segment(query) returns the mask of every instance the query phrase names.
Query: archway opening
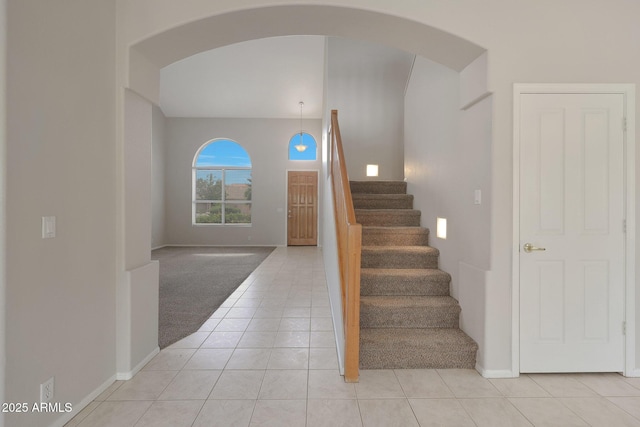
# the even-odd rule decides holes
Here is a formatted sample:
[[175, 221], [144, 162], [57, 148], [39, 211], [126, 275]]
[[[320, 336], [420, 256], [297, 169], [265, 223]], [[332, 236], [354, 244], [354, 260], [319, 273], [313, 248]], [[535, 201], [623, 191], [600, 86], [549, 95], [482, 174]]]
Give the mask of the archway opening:
[[484, 53], [485, 49], [467, 40], [432, 26], [404, 18], [368, 10], [324, 5], [297, 5], [293, 6], [274, 6], [249, 9], [210, 16], [172, 28], [144, 39], [130, 47], [129, 56], [128, 86], [157, 104], [159, 85], [158, 81], [160, 68], [195, 54], [239, 42], [270, 37], [298, 35], [324, 35], [364, 40], [392, 47], [427, 58], [459, 72]]
[[[210, 16], [171, 28], [137, 42], [130, 47], [126, 78], [128, 87], [157, 105], [159, 98], [159, 77], [161, 68], [194, 54], [245, 41], [280, 36], [303, 35], [315, 35], [334, 36], [368, 41], [396, 48], [423, 57], [440, 64], [456, 72], [461, 72], [485, 53], [485, 49], [471, 42], [427, 24], [396, 16], [368, 10], [324, 5], [295, 5], [262, 7]], [[341, 334], [341, 325], [336, 325], [336, 333]], [[327, 277], [338, 274], [327, 270]], [[330, 290], [330, 299], [335, 299]]]

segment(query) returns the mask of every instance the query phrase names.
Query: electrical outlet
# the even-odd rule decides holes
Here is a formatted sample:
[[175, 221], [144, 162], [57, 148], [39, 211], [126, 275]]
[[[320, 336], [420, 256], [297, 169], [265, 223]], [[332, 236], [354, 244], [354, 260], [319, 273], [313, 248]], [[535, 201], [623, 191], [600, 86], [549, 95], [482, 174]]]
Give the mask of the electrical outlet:
[[40, 403], [46, 403], [51, 401], [53, 397], [54, 393], [54, 377], [52, 377], [40, 385]]

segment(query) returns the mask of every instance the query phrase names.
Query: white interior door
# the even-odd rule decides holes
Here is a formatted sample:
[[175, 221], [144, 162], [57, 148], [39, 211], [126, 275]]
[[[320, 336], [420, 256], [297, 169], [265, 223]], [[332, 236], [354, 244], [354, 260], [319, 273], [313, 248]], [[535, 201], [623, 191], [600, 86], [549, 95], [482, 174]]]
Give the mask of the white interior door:
[[[624, 309], [624, 133], [623, 129], [624, 101], [622, 94], [521, 94], [520, 102], [520, 372], [620, 372], [624, 370], [624, 340], [623, 331]], [[527, 243], [532, 249], [525, 250]]]

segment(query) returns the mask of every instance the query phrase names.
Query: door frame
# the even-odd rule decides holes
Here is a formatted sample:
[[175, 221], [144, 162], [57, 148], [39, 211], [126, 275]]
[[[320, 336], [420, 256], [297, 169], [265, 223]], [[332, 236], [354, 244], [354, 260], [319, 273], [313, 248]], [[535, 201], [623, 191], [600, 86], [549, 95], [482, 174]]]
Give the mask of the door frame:
[[316, 229], [317, 234], [316, 239], [316, 247], [321, 247], [320, 240], [321, 232], [320, 228], [321, 214], [321, 202], [320, 197], [321, 193], [320, 182], [321, 184], [320, 173], [319, 169], [289, 168], [288, 168], [285, 171], [285, 200], [286, 202], [284, 219], [285, 223], [284, 232], [285, 230], [285, 247], [288, 247], [288, 205], [289, 201], [288, 186], [288, 176], [289, 172], [316, 172], [317, 176], [317, 197], [318, 209]]
[[514, 84], [513, 89], [513, 233], [512, 256], [512, 372], [514, 377], [520, 376], [520, 265], [519, 260], [520, 242], [520, 97], [525, 94], [623, 94], [624, 109], [626, 120], [626, 131], [624, 137], [624, 194], [626, 223], [625, 244], [625, 276], [624, 316], [626, 328], [624, 340], [624, 368], [623, 375], [631, 377], [640, 377], [640, 366], [636, 366], [636, 342], [635, 241], [636, 232], [635, 187], [636, 166], [635, 151], [635, 84]]

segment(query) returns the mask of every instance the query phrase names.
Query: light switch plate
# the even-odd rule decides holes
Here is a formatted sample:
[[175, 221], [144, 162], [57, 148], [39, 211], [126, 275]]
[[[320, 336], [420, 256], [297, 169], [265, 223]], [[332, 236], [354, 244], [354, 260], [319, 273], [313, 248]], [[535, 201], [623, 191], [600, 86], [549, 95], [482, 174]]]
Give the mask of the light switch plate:
[[474, 192], [474, 204], [476, 205], [480, 205], [481, 203], [481, 191], [480, 189], [476, 189]]
[[56, 236], [56, 216], [43, 216], [42, 219], [42, 239], [53, 238]]

